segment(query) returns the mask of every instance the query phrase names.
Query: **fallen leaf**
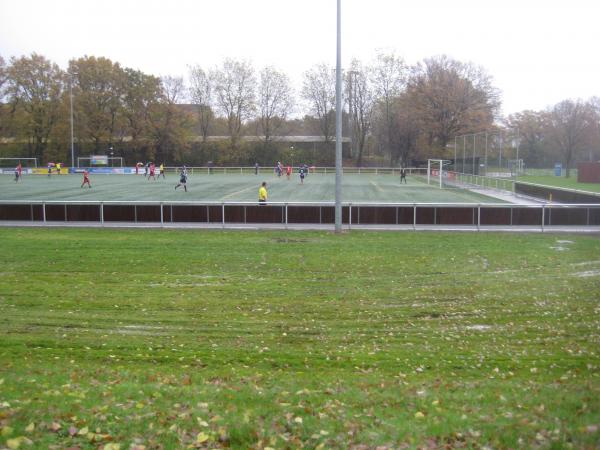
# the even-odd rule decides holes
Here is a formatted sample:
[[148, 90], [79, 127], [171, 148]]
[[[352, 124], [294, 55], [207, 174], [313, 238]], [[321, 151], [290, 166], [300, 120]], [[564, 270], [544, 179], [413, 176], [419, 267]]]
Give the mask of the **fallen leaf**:
[[5, 442], [9, 449], [14, 450], [18, 449], [20, 447], [22, 440], [22, 438], [21, 437], [17, 437], [19, 438], [9, 439]]

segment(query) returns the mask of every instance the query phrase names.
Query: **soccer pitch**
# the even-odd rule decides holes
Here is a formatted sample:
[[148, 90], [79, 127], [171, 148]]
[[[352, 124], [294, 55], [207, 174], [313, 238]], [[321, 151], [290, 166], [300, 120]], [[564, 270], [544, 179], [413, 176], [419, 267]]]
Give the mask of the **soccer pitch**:
[[[288, 181], [285, 176], [279, 178], [270, 173], [257, 175], [228, 174], [210, 175], [190, 175], [187, 182], [188, 192], [184, 192], [182, 187], [174, 189], [180, 178], [174, 174], [168, 174], [166, 179], [148, 180], [142, 175], [90, 175], [92, 188], [81, 188], [82, 176], [73, 174], [48, 177], [44, 175], [26, 175], [21, 182], [15, 183], [12, 176], [0, 176], [0, 200], [61, 201], [200, 201], [257, 202], [259, 185], [263, 181], [268, 182], [269, 202], [331, 202], [335, 200], [335, 174], [309, 174], [302, 185], [297, 173]], [[431, 186], [424, 182], [424, 178], [409, 175], [406, 184], [400, 184], [399, 176], [364, 174], [352, 174], [343, 176], [343, 202], [385, 203], [499, 203], [498, 199], [455, 188], [440, 189], [433, 180]]]

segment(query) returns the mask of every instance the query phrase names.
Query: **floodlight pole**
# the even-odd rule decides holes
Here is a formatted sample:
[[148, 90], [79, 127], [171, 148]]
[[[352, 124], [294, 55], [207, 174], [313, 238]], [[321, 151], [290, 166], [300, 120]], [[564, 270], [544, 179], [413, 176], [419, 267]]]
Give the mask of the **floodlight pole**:
[[342, 229], [341, 187], [342, 177], [342, 96], [341, 87], [342, 81], [341, 58], [341, 0], [337, 0], [337, 50], [336, 73], [336, 134], [335, 163], [336, 168], [335, 187], [335, 233], [341, 233]]
[[517, 130], [516, 149], [516, 164], [515, 179], [518, 179], [518, 173], [520, 165], [519, 156], [519, 148], [520, 142], [519, 129], [517, 126]]
[[477, 133], [474, 133], [473, 141], [472, 166], [472, 175], [475, 176], [475, 156], [476, 150], [475, 152], [476, 146], [476, 137]]
[[457, 172], [457, 136], [455, 136], [454, 145], [454, 161], [453, 163], [454, 171]]
[[73, 100], [72, 85], [73, 81], [72, 77], [73, 75], [71, 73], [70, 78], [69, 86], [70, 90], [70, 127], [71, 149], [71, 167], [75, 167], [74, 162], [74, 136], [73, 113]]
[[485, 155], [484, 159], [485, 169], [485, 175], [487, 178], [488, 172], [488, 161], [487, 157], [488, 153], [488, 134], [486, 130], [485, 137]]

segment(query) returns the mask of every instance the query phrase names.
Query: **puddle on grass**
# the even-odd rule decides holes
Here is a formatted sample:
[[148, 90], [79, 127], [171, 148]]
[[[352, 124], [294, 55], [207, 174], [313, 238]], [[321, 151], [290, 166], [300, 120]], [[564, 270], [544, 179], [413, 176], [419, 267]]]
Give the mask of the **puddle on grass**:
[[573, 244], [574, 244], [574, 241], [566, 240], [557, 240], [556, 242], [557, 246], [551, 246], [550, 248], [555, 250], [558, 251], [565, 251], [569, 250], [568, 245]]
[[491, 326], [489, 325], [468, 325], [470, 326], [466, 326], [465, 329], [470, 330], [481, 331], [485, 331], [491, 329]]
[[592, 261], [587, 261], [576, 263], [572, 263], [571, 266], [582, 266], [591, 265], [600, 264], [600, 260], [590, 260]]
[[593, 270], [589, 271], [579, 272], [573, 274], [574, 276], [581, 277], [591, 277], [600, 276], [600, 270]]
[[313, 240], [312, 239], [304, 238], [273, 238], [272, 241], [276, 243], [306, 243], [313, 242]]
[[168, 331], [164, 329], [164, 327], [155, 326], [137, 325], [128, 325], [114, 329], [114, 331], [120, 334], [133, 335], [142, 335], [155, 336], [164, 335]]

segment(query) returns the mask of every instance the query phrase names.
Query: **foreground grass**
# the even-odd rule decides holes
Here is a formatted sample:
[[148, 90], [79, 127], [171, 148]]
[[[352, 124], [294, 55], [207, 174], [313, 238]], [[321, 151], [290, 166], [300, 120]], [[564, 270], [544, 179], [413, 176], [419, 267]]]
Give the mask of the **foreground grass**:
[[0, 448], [216, 448], [361, 448], [390, 447], [597, 448], [600, 442], [600, 359], [599, 354], [600, 238], [596, 236], [411, 233], [352, 233], [339, 236], [321, 232], [255, 232], [120, 230], [0, 229], [2, 243], [0, 289]]
[[579, 190], [591, 192], [600, 193], [600, 183], [581, 183], [577, 182], [577, 176], [572, 174], [570, 178], [551, 176], [519, 176], [518, 181], [543, 185], [562, 188]]

